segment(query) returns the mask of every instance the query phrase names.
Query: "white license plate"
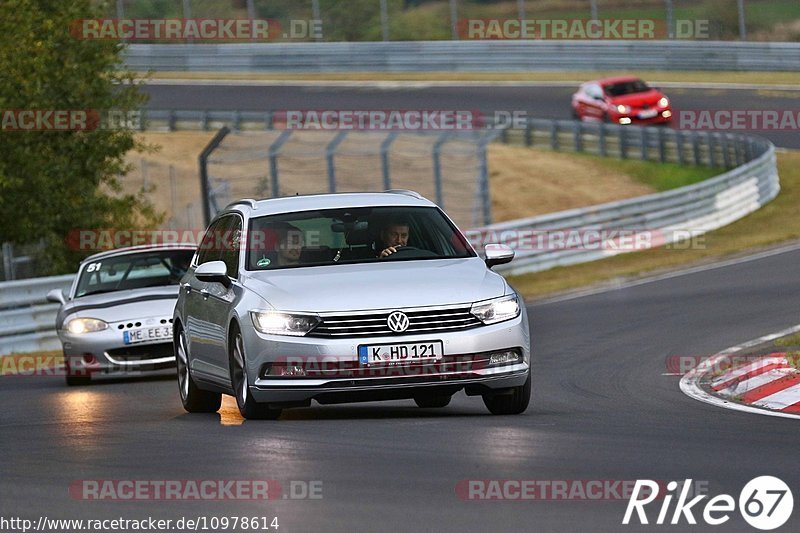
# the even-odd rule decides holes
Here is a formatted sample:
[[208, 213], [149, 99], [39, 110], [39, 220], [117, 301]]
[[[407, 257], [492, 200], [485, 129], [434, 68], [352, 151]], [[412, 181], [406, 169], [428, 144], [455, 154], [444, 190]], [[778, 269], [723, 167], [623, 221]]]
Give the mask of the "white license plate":
[[441, 341], [429, 341], [425, 342], [394, 344], [368, 345], [362, 345], [358, 346], [359, 361], [361, 365], [372, 364], [403, 363], [410, 363], [424, 361], [433, 361], [441, 359], [443, 355], [443, 345]]
[[163, 326], [133, 330], [123, 332], [123, 339], [125, 344], [131, 344], [141, 342], [160, 340], [168, 340], [172, 338], [172, 325], [167, 326]]
[[654, 109], [649, 109], [651, 110], [645, 110], [640, 112], [639, 114], [639, 118], [645, 119], [655, 117], [658, 113], [658, 111]]

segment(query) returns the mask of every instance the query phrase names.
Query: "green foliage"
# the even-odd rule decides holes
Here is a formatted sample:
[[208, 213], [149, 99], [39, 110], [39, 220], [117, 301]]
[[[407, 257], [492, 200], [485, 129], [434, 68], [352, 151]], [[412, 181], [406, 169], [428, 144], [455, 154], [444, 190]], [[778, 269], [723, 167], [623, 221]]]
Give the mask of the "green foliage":
[[[0, 144], [0, 242], [25, 243], [44, 240], [48, 243], [48, 262], [51, 273], [73, 271], [82, 254], [69, 250], [65, 239], [71, 230], [117, 228], [147, 228], [159, 223], [161, 218], [142, 195], [121, 195], [117, 177], [129, 171], [124, 158], [127, 151], [145, 149], [130, 130], [98, 128], [90, 131], [3, 131]], [[77, 39], [70, 34], [70, 23], [77, 19], [102, 16], [90, 0], [17, 0], [13, 2], [0, 2], [0, 62], [4, 67], [0, 82], [0, 110], [98, 110], [101, 115], [112, 109], [122, 112], [137, 111], [146, 100], [134, 83], [132, 73], [119, 71], [121, 46], [114, 41]]]

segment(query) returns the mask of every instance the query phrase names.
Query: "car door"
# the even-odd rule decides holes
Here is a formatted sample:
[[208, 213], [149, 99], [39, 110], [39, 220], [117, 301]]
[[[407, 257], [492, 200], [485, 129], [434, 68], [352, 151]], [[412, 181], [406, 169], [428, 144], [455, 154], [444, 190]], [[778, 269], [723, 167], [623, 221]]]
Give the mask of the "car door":
[[227, 286], [217, 282], [207, 284], [206, 288], [208, 296], [205, 302], [209, 331], [216, 332], [213, 341], [209, 343], [209, 359], [214, 368], [215, 375], [224, 381], [229, 379], [229, 365], [227, 340], [228, 336], [228, 322], [238, 286], [239, 264], [242, 242], [242, 231], [243, 219], [238, 213], [226, 216], [226, 224], [220, 228], [219, 240], [221, 249], [221, 254], [219, 259], [225, 262], [231, 283]]
[[[193, 269], [191, 274], [182, 286], [184, 293], [184, 325], [191, 355], [191, 370], [203, 378], [215, 374], [211, 359], [211, 343], [214, 335], [209, 332], [208, 294], [207, 283], [197, 280]], [[223, 217], [211, 223], [198, 248], [196, 267], [210, 261], [218, 260], [221, 255], [221, 250], [217, 240], [222, 225], [227, 221]]]

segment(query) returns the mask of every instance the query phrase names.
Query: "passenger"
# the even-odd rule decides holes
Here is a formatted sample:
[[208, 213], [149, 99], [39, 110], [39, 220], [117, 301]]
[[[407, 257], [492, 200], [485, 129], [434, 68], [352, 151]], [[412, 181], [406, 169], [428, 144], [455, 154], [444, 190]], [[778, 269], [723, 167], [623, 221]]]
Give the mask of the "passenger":
[[294, 266], [300, 264], [300, 258], [302, 249], [304, 245], [304, 238], [303, 231], [289, 223], [278, 228], [279, 239], [278, 237], [276, 266]]

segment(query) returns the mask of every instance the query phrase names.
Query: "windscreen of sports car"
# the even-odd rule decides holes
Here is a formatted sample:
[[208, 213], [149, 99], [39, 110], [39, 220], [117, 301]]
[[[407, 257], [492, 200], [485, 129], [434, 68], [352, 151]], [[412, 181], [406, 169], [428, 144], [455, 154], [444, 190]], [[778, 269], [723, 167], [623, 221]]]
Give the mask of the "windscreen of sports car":
[[0, 0], [0, 453], [0, 532], [489, 531], [595, 532], [658, 531], [798, 531], [800, 372], [800, 1], [788, 0]]

